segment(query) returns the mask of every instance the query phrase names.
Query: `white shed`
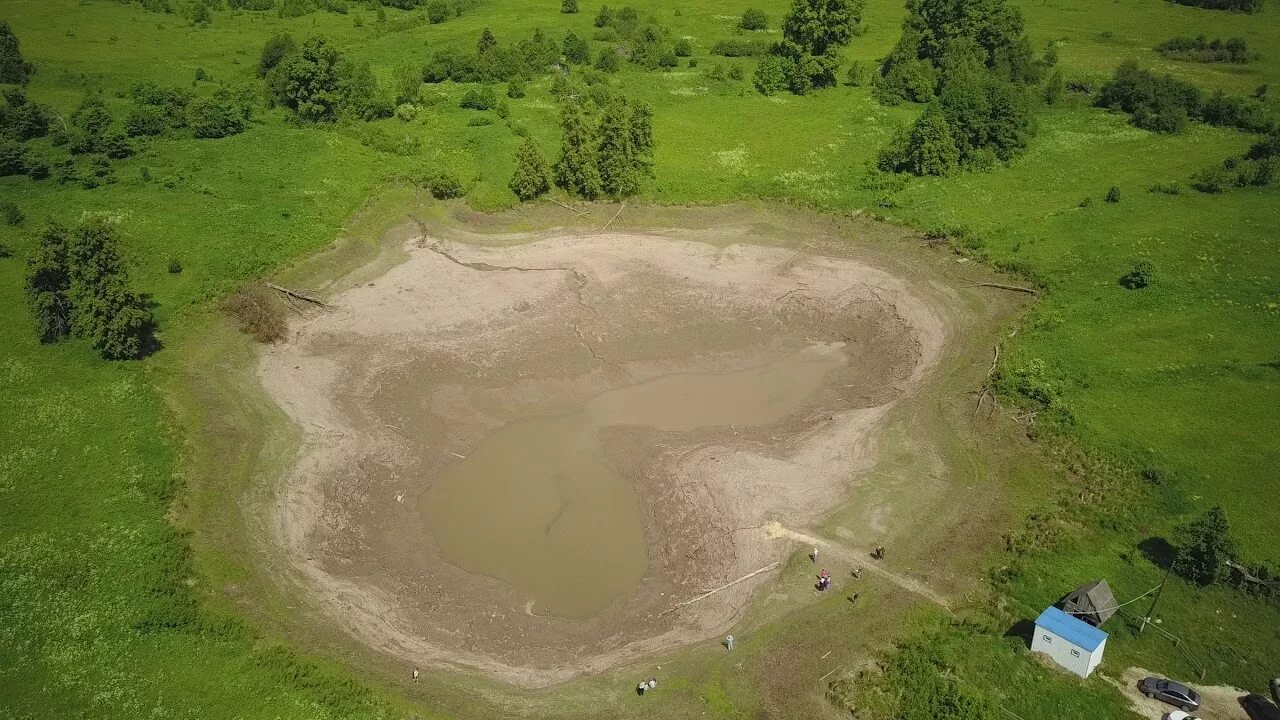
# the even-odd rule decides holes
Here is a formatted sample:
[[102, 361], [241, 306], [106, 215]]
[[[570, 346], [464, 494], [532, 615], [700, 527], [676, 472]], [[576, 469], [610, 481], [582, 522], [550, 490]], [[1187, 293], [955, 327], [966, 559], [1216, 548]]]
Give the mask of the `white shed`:
[[1070, 615], [1055, 607], [1048, 607], [1035, 622], [1035, 634], [1033, 638], [1031, 650], [1049, 655], [1058, 665], [1083, 678], [1087, 678], [1101, 662], [1108, 634], [1099, 628]]

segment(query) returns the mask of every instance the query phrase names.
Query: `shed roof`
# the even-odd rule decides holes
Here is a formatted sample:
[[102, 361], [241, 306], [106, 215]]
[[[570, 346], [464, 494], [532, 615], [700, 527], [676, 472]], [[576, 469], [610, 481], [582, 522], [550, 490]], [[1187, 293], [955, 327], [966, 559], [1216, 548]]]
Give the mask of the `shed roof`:
[[1104, 642], [1108, 636], [1106, 632], [1072, 616], [1055, 607], [1051, 606], [1043, 611], [1035, 623], [1037, 627], [1045, 629], [1075, 645], [1087, 651], [1092, 652]]
[[1100, 625], [1114, 615], [1118, 604], [1112, 591], [1105, 579], [1101, 579], [1081, 586], [1067, 595], [1062, 604], [1063, 610], [1069, 614], [1080, 618], [1094, 625]]

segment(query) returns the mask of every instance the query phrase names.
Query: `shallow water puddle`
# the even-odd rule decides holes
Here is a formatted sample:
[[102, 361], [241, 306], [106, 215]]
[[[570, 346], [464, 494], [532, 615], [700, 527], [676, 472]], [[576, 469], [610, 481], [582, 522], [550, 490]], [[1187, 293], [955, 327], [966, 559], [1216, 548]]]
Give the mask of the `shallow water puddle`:
[[847, 362], [841, 343], [815, 345], [769, 365], [725, 373], [672, 374], [600, 394], [572, 414], [511, 423], [484, 438], [465, 459], [447, 467], [423, 498], [422, 510], [444, 558], [459, 567], [508, 582], [530, 598], [534, 612], [572, 618], [590, 617], [638, 584], [647, 570], [644, 530], [633, 486], [608, 464], [599, 441], [599, 429], [611, 426], [641, 426], [674, 432], [720, 426], [761, 426], [780, 421], [801, 407], [822, 385], [826, 374]]

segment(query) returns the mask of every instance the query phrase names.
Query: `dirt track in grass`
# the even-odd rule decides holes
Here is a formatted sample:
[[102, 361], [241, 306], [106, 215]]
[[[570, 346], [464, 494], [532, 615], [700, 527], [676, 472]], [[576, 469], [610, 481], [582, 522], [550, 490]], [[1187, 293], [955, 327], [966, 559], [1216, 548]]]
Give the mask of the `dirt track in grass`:
[[520, 687], [546, 686], [719, 634], [741, 617], [753, 591], [774, 576], [766, 572], [670, 613], [676, 604], [779, 560], [794, 548], [769, 527], [807, 527], [841, 502], [876, 457], [876, 436], [888, 411], [930, 381], [931, 372], [971, 321], [952, 289], [920, 277], [908, 278], [847, 252], [835, 238], [808, 237], [805, 252], [768, 246], [758, 227], [617, 233], [549, 232], [500, 247], [472, 245], [463, 233], [409, 239], [407, 260], [381, 276], [329, 298], [334, 310], [294, 325], [289, 340], [265, 352], [259, 369], [263, 386], [303, 431], [296, 464], [281, 480], [267, 522], [293, 581], [311, 606], [361, 643], [415, 665], [445, 664], [473, 668]]

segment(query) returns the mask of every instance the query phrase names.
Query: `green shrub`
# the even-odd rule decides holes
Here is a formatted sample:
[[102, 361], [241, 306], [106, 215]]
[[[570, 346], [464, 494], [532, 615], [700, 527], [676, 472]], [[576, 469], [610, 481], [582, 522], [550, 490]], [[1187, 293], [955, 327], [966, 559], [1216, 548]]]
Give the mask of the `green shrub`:
[[442, 200], [458, 198], [465, 195], [466, 191], [462, 183], [456, 175], [443, 170], [438, 170], [428, 174], [423, 178], [422, 183], [435, 199]]
[[7, 200], [0, 202], [0, 212], [6, 224], [10, 226], [20, 226], [25, 220], [25, 216], [16, 203]]
[[427, 15], [428, 19], [431, 24], [439, 24], [445, 22], [453, 16], [453, 9], [447, 0], [431, 0], [427, 6]]
[[729, 39], [717, 41], [711, 48], [711, 54], [727, 57], [751, 57], [768, 55], [773, 44], [767, 40], [750, 39]]
[[578, 0], [562, 0], [561, 7], [561, 12], [565, 14], [574, 14], [579, 12]]
[[674, 55], [678, 57], [690, 57], [692, 54], [692, 44], [687, 38], [681, 38], [676, 41], [673, 47]]
[[460, 107], [465, 109], [480, 110], [489, 110], [494, 108], [497, 104], [497, 97], [494, 89], [490, 86], [484, 86], [479, 88], [470, 88], [464, 94], [460, 102]]
[[188, 124], [196, 138], [209, 139], [223, 138], [242, 133], [247, 126], [252, 112], [248, 94], [235, 92], [222, 86], [211, 94], [192, 101], [188, 109]]
[[601, 49], [594, 64], [594, 68], [599, 71], [607, 73], [613, 73], [619, 71], [621, 64], [621, 58], [616, 48], [612, 47], [606, 47]]
[[744, 30], [751, 31], [762, 31], [768, 29], [768, 18], [766, 13], [760, 9], [750, 8], [744, 11], [739, 22], [739, 27]]
[[1152, 262], [1148, 260], [1139, 260], [1133, 267], [1130, 272], [1120, 278], [1120, 284], [1126, 288], [1133, 290], [1142, 289], [1148, 287], [1153, 280], [1155, 268]]
[[1116, 186], [1111, 186], [1107, 192], [1104, 199], [1108, 203], [1118, 203], [1120, 200], [1120, 189]]
[[575, 33], [571, 31], [566, 36], [562, 45], [562, 51], [566, 61], [572, 64], [587, 64], [590, 60], [590, 48], [587, 41]]

